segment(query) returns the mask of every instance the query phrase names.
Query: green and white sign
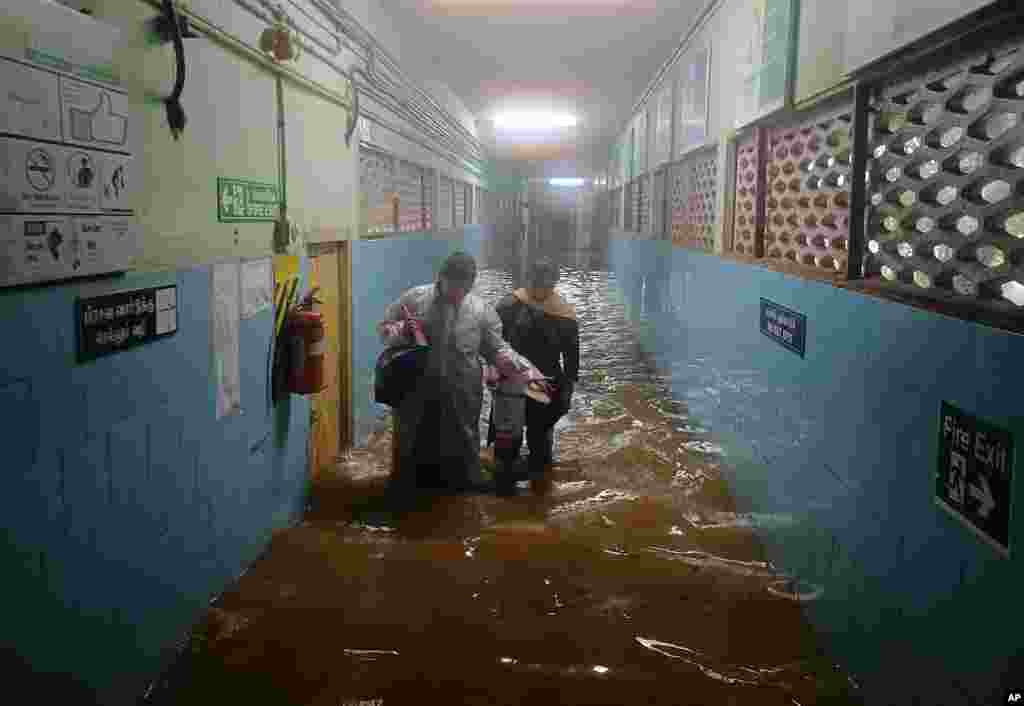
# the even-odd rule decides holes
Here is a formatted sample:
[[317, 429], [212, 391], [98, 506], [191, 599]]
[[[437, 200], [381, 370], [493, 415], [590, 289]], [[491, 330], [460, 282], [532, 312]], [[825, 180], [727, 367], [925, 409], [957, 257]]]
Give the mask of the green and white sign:
[[219, 177], [217, 181], [218, 205], [218, 222], [274, 222], [278, 216], [280, 200], [277, 185], [232, 178]]

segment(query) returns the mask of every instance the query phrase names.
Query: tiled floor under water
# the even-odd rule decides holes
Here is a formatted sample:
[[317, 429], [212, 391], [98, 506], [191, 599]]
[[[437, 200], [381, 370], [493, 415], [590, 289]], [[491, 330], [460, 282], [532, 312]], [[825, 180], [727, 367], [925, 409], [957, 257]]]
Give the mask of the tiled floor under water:
[[626, 376], [603, 388], [609, 364], [586, 366], [596, 354], [597, 338], [584, 340], [585, 375], [575, 413], [560, 430], [557, 463], [550, 485], [510, 498], [481, 495], [426, 497], [409, 512], [391, 512], [382, 496], [390, 462], [390, 434], [383, 426], [364, 447], [317, 482], [304, 524], [278, 534], [263, 557], [221, 597], [193, 636], [189, 650], [159, 691], [157, 702], [307, 705], [388, 704], [550, 704], [799, 705], [856, 703], [854, 681], [824, 653], [802, 613], [801, 594], [768, 562], [749, 520], [737, 507], [719, 473], [720, 451], [680, 404], [666, 402], [653, 387]]

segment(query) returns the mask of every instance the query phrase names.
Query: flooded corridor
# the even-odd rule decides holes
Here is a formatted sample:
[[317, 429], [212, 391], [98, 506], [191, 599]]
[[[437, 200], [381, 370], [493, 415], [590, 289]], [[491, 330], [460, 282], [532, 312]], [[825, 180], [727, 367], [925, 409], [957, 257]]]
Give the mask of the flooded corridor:
[[[398, 514], [384, 502], [384, 486], [391, 464], [389, 419], [383, 418], [367, 444], [315, 485], [303, 525], [278, 534], [265, 554], [211, 608], [180, 661], [151, 696], [155, 703], [364, 704], [733, 704], [801, 706], [856, 703], [856, 682], [822, 650], [800, 609], [818, 591], [771, 565], [753, 530], [759, 519], [737, 506], [720, 474], [723, 459], [710, 431], [669, 396], [668, 387], [640, 348], [636, 333], [616, 299], [614, 275], [598, 267], [565, 268], [558, 291], [577, 307], [581, 328], [581, 376], [571, 412], [556, 428], [556, 466], [547, 488], [523, 488], [516, 498], [477, 495], [421, 498], [418, 506]], [[514, 268], [483, 270], [476, 290], [493, 302], [512, 288]], [[486, 470], [493, 467], [490, 449], [482, 449]]]

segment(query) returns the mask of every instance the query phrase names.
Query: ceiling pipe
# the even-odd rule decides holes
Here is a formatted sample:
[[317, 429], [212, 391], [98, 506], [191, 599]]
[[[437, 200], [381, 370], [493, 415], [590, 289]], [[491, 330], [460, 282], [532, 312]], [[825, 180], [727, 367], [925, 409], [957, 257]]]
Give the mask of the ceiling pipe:
[[[355, 88], [376, 101], [383, 108], [400, 118], [405, 117], [400, 105], [395, 105], [395, 97], [388, 94], [382, 94], [371, 85], [364, 86], [359, 82], [354, 82]], [[437, 134], [438, 128], [432, 125], [428, 132], [435, 133], [428, 136], [438, 141], [446, 149], [462, 157], [462, 145], [450, 143], [450, 136], [443, 134]], [[355, 76], [366, 76], [366, 71], [357, 68], [352, 70]], [[363, 113], [369, 115], [364, 108]]]
[[355, 41], [360, 41], [366, 47], [375, 49], [374, 54], [382, 59], [384, 65], [399, 77], [412, 91], [433, 108], [457, 131], [472, 143], [478, 143], [477, 138], [454, 116], [445, 108], [428, 92], [423, 89], [407, 76], [397, 61], [377, 39], [371, 34], [349, 13], [340, 6], [336, 6], [326, 0], [311, 0], [321, 11], [335, 19], [339, 26], [363, 36], [354, 38]]
[[[357, 43], [363, 40], [365, 54], [361, 57], [367, 64], [368, 71], [361, 72], [368, 82], [360, 88], [374, 99], [385, 95], [392, 101], [388, 108], [397, 115], [422, 128], [431, 133], [433, 138], [450, 142], [449, 149], [456, 145], [456, 152], [466, 152], [471, 160], [484, 161], [485, 157], [481, 145], [475, 139], [459, 146], [459, 137], [447, 130], [441, 121], [420, 106], [403, 101], [401, 97], [395, 95], [392, 89], [376, 85], [388, 81], [393, 86], [402, 86], [385, 76], [374, 76], [376, 50], [385, 51], [373, 37], [358, 27], [367, 36], [354, 38]], [[330, 66], [351, 82], [354, 77], [335, 63], [335, 58], [340, 50], [330, 47], [298, 25], [286, 13], [286, 21], [291, 28], [305, 39], [303, 49]], [[264, 7], [264, 12], [246, 0], [232, 0], [236, 5], [268, 24], [273, 24], [274, 20], [270, 14], [277, 7], [269, 0], [254, 0]], [[323, 13], [334, 15], [334, 8], [318, 0], [312, 0]], [[317, 47], [334, 56], [325, 56]], [[414, 90], [423, 93], [417, 86], [411, 85]], [[342, 35], [331, 33], [338, 40]], [[386, 60], [395, 61], [386, 54]], [[331, 16], [337, 22], [339, 18]], [[450, 116], [448, 122], [455, 119]], [[463, 130], [468, 136], [473, 135]]]

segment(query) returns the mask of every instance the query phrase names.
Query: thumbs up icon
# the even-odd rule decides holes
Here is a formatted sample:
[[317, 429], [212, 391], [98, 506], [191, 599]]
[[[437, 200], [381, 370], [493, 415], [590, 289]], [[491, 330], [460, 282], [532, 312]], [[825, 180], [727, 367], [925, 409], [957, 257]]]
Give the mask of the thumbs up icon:
[[94, 140], [117, 145], [124, 145], [126, 132], [126, 118], [113, 112], [110, 96], [105, 92], [101, 92], [99, 104], [93, 114], [92, 119], [92, 131]]
[[127, 121], [126, 117], [115, 113], [108, 93], [101, 90], [97, 107], [93, 110], [84, 110], [75, 106], [70, 106], [71, 129], [73, 139], [81, 141], [94, 141], [123, 146], [125, 142]]

